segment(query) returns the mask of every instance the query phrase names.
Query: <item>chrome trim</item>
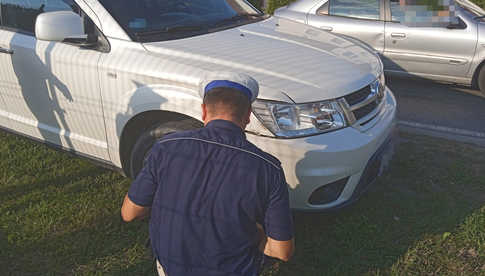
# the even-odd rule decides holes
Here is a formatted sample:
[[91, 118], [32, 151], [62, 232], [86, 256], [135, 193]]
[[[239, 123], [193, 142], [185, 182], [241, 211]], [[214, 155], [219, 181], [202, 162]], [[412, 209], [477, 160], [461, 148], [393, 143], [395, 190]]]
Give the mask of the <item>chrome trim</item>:
[[365, 106], [371, 103], [376, 100], [377, 100], [378, 96], [378, 94], [373, 92], [371, 92], [367, 97], [366, 99], [358, 103], [351, 106], [350, 107], [350, 111], [352, 111], [352, 112]]
[[375, 109], [365, 116], [360, 119], [356, 122], [359, 126], [363, 126], [363, 123], [372, 121], [375, 117], [377, 117], [382, 110], [383, 107], [386, 100], [385, 100], [387, 96], [387, 92], [386, 91], [384, 97], [380, 101]]
[[351, 110], [350, 112], [350, 107], [345, 98], [341, 98], [337, 100], [337, 102], [340, 106], [344, 113], [344, 115], [347, 120], [348, 125], [351, 126], [356, 123], [356, 119], [354, 114]]

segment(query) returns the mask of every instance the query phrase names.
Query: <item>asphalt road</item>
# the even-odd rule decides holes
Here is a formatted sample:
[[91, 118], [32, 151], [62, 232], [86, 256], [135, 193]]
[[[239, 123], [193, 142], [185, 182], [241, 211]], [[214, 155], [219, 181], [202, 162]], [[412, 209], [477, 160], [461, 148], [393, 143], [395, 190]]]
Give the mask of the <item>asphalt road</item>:
[[391, 77], [387, 79], [387, 84], [395, 94], [398, 102], [398, 121], [402, 124], [424, 126], [424, 127], [442, 129], [448, 131], [467, 134], [485, 139], [485, 97], [478, 96], [480, 92], [468, 87], [449, 84], [438, 83], [424, 80], [396, 77]]

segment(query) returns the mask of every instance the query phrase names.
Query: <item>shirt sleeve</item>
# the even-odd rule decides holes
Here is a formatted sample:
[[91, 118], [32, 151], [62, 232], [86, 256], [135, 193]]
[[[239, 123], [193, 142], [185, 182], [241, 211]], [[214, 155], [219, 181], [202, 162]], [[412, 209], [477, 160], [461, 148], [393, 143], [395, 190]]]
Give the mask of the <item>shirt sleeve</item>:
[[152, 206], [153, 199], [158, 186], [157, 168], [159, 165], [157, 158], [159, 150], [156, 143], [152, 148], [148, 158], [145, 159], [143, 168], [140, 172], [136, 178], [132, 183], [128, 192], [128, 196], [131, 201], [139, 206], [148, 207]]
[[290, 240], [294, 237], [293, 222], [292, 216], [289, 205], [289, 194], [283, 170], [281, 170], [275, 178], [275, 182], [272, 186], [269, 197], [269, 203], [265, 215], [265, 229], [266, 235], [275, 240], [282, 241], [286, 241]]

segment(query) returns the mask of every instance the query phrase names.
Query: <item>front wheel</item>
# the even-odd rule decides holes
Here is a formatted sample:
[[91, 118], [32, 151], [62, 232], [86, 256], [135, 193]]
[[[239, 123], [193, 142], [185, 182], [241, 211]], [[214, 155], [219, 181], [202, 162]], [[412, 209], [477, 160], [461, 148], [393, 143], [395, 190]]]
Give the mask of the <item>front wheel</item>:
[[190, 119], [180, 119], [182, 120], [170, 121], [157, 124], [151, 128], [142, 133], [137, 140], [131, 152], [130, 163], [130, 175], [134, 180], [143, 167], [145, 159], [148, 155], [155, 142], [164, 136], [170, 133], [181, 131], [190, 130], [202, 127], [202, 125], [200, 122]]
[[481, 95], [485, 97], [485, 66], [482, 66], [478, 75], [477, 82], [477, 87], [481, 93]]

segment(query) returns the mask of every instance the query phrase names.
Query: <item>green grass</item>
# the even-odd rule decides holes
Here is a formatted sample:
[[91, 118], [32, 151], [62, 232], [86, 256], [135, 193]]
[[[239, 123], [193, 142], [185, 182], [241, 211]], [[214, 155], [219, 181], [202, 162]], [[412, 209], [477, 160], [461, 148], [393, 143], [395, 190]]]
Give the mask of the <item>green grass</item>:
[[[295, 214], [297, 253], [290, 263], [274, 265], [268, 275], [485, 275], [485, 149], [423, 137], [401, 134], [401, 140], [389, 170], [357, 204], [341, 212], [328, 214]], [[147, 221], [124, 224], [118, 215], [121, 201], [131, 182], [116, 173], [95, 166], [85, 161], [14, 136], [0, 132], [0, 266], [2, 275], [145, 275], [153, 273], [150, 256], [144, 245], [148, 237]]]

